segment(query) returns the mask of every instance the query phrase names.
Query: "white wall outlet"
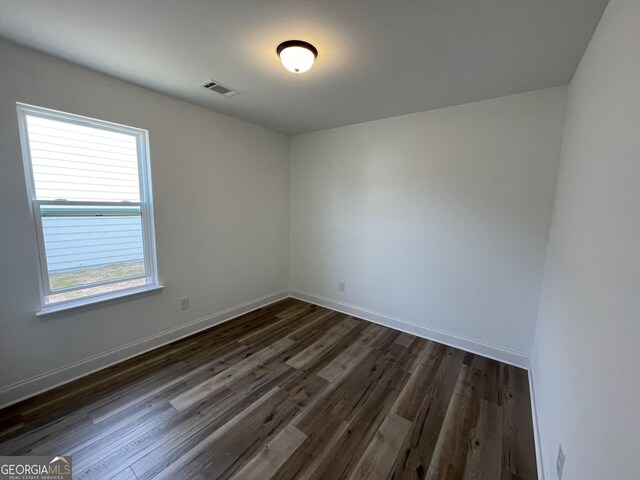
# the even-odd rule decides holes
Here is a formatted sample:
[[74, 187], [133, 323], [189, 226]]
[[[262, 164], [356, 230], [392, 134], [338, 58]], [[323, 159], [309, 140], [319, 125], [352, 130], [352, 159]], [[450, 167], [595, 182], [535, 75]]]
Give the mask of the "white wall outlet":
[[190, 301], [189, 297], [182, 297], [180, 301], [181, 306], [181, 310], [188, 310], [190, 306]]
[[344, 292], [345, 290], [345, 282], [343, 281], [339, 281], [338, 288], [338, 289], [340, 292]]
[[565, 456], [562, 449], [561, 444], [559, 447], [557, 459], [556, 466], [558, 477], [559, 480], [563, 479], [562, 478], [562, 474], [565, 460]]

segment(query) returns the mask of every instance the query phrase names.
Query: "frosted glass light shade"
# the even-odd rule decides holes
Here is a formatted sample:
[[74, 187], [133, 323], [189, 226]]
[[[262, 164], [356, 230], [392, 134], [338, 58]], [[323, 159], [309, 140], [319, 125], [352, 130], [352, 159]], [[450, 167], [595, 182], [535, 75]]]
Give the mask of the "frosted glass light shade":
[[277, 51], [283, 65], [286, 69], [294, 73], [302, 73], [307, 71], [312, 67], [316, 57], [317, 57], [317, 50], [312, 45], [302, 41], [293, 40], [282, 43], [278, 46]]

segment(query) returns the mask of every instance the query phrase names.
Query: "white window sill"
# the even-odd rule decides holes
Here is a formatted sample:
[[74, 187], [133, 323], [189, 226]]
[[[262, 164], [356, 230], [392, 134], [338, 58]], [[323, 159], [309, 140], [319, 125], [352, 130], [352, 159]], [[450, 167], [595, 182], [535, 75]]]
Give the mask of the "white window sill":
[[39, 318], [45, 318], [67, 314], [82, 310], [96, 308], [109, 304], [132, 299], [160, 292], [164, 287], [164, 285], [153, 285], [120, 291], [97, 297], [76, 300], [71, 302], [43, 307], [36, 315]]

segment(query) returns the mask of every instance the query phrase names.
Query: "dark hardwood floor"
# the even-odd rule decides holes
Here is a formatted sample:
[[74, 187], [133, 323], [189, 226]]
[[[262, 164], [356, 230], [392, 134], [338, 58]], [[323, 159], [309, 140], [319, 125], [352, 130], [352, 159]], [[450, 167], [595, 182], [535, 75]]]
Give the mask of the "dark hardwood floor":
[[524, 370], [289, 298], [0, 411], [0, 455], [72, 455], [74, 478], [81, 479], [321, 479], [472, 479], [527, 480], [537, 478], [527, 374]]

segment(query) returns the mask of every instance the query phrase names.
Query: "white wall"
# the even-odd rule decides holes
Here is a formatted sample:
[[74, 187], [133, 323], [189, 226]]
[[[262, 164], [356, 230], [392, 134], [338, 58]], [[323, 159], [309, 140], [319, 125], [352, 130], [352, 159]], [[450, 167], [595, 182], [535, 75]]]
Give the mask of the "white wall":
[[[566, 101], [566, 87], [561, 87], [296, 136], [291, 141], [290, 176], [290, 282], [292, 289], [329, 302], [336, 301], [381, 313], [394, 325], [452, 342], [512, 361], [526, 362], [533, 340], [555, 184]], [[346, 292], [338, 292], [338, 281], [346, 281]]]
[[[538, 305], [566, 103], [566, 89], [562, 87], [297, 136], [289, 142], [286, 137], [0, 41], [0, 405], [222, 318], [274, 298], [288, 286], [315, 299], [362, 312], [427, 335], [436, 335], [508, 360], [529, 355], [537, 316], [532, 368], [546, 479], [555, 479], [555, 458], [560, 442], [567, 456], [563, 480], [636, 478], [640, 469], [636, 446], [640, 445], [640, 377], [635, 368], [640, 362], [640, 132], [640, 1], [611, 0], [570, 87], [558, 183], [541, 300]], [[148, 129], [150, 133], [159, 272], [166, 289], [160, 294], [47, 320], [36, 319], [38, 301], [36, 244], [26, 195], [14, 102], [24, 102]], [[179, 312], [179, 297], [191, 296], [191, 310]], [[338, 280], [346, 281], [346, 292], [337, 292]], [[217, 312], [221, 315], [197, 324], [197, 320]]]
[[547, 480], [557, 479], [555, 468], [558, 446], [561, 442], [566, 458], [563, 480], [626, 480], [640, 477], [640, 372], [640, 189], [640, 2], [636, 0], [611, 0], [571, 83], [554, 213], [532, 364], [535, 394]]
[[[113, 352], [133, 342], [188, 324], [192, 321], [288, 288], [288, 137], [47, 57], [5, 42], [0, 43], [0, 404], [86, 371], [191, 330], [183, 329]], [[150, 139], [159, 275], [166, 289], [160, 294], [44, 321], [33, 317], [39, 306], [37, 250], [34, 229], [30, 218], [18, 134], [15, 102], [18, 101], [147, 129]], [[31, 382], [21, 383], [28, 379], [110, 351], [108, 355]], [[185, 295], [191, 297], [191, 309], [181, 313], [178, 300]]]

